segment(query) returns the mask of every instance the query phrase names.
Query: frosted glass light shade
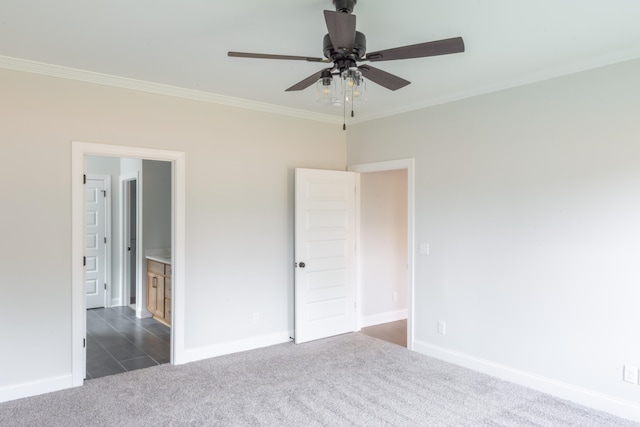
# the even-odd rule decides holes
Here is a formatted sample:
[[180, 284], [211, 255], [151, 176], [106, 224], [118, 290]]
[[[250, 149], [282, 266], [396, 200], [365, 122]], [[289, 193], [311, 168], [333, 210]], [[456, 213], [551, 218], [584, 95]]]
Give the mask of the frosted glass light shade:
[[366, 85], [361, 72], [356, 67], [352, 67], [342, 73], [342, 92], [345, 102], [349, 102], [358, 103], [366, 101]]
[[336, 85], [332, 76], [330, 72], [326, 71], [322, 73], [321, 78], [317, 81], [316, 86], [316, 98], [318, 102], [325, 103], [334, 103], [338, 101], [337, 93], [336, 89]]

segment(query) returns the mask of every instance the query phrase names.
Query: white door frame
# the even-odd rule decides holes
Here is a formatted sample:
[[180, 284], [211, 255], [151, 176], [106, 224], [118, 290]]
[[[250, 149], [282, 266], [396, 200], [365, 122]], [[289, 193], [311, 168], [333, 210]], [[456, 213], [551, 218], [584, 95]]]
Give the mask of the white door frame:
[[[411, 158], [409, 159], [403, 159], [370, 163], [349, 165], [347, 170], [355, 172], [365, 173], [407, 169], [408, 190], [407, 199], [407, 211], [408, 215], [407, 222], [408, 259], [407, 290], [408, 297], [407, 306], [407, 348], [413, 351], [414, 343], [414, 278], [415, 236], [414, 226], [415, 186], [415, 160]], [[358, 329], [360, 329], [362, 317], [361, 308], [362, 295], [361, 294], [361, 273], [358, 271], [356, 282], [358, 294]], [[357, 224], [360, 224], [360, 202], [358, 199], [357, 204]], [[356, 232], [357, 246], [361, 248], [360, 241], [360, 231], [358, 226]], [[362, 263], [358, 261], [358, 269], [361, 268]], [[360, 250], [357, 255], [360, 256]]]
[[[142, 230], [140, 209], [142, 202], [142, 194], [140, 190], [140, 176], [139, 172], [121, 174], [119, 178], [120, 192], [120, 207], [119, 211], [120, 225], [120, 241], [121, 243], [119, 252], [121, 261], [121, 279], [120, 294], [123, 299], [123, 305], [130, 306], [130, 284], [127, 276], [128, 270], [126, 267], [129, 263], [129, 257], [128, 252], [125, 248], [129, 245], [126, 241], [126, 237], [130, 237], [126, 226], [129, 222], [127, 216], [129, 211], [128, 207], [130, 202], [127, 198], [126, 184], [132, 181], [136, 181], [136, 258], [135, 262], [136, 276], [136, 287], [140, 279], [139, 274], [142, 264], [139, 258], [142, 253], [142, 240], [140, 236]], [[136, 288], [136, 314], [140, 316], [138, 308], [140, 299]]]
[[87, 179], [102, 180], [104, 184], [104, 188], [106, 192], [105, 203], [105, 235], [106, 239], [105, 250], [105, 283], [108, 284], [105, 291], [105, 308], [112, 306], [112, 266], [111, 253], [112, 229], [111, 206], [111, 179], [110, 175], [96, 174], [87, 173]]
[[185, 200], [186, 186], [185, 153], [183, 152], [82, 142], [74, 141], [71, 148], [72, 154], [71, 194], [72, 206], [72, 233], [71, 252], [72, 266], [71, 270], [72, 286], [71, 292], [72, 302], [71, 325], [72, 339], [71, 344], [72, 386], [81, 386], [84, 381], [86, 369], [86, 307], [83, 258], [85, 239], [84, 234], [85, 196], [83, 176], [86, 172], [86, 157], [90, 155], [115, 157], [136, 158], [172, 162], [172, 233], [172, 284], [173, 288], [171, 342], [171, 364], [186, 363], [184, 352], [184, 324], [185, 312], [184, 307], [185, 285]]

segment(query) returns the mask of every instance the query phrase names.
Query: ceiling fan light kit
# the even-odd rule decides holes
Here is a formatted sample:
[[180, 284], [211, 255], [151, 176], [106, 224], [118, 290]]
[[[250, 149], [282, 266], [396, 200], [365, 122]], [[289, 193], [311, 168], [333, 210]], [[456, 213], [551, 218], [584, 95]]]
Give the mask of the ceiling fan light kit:
[[[366, 87], [364, 78], [393, 91], [397, 90], [411, 83], [407, 80], [367, 64], [358, 66], [358, 62], [375, 62], [427, 57], [464, 52], [464, 40], [458, 37], [416, 44], [367, 53], [366, 35], [356, 30], [356, 16], [352, 14], [358, 0], [333, 0], [336, 11], [325, 10], [324, 15], [328, 33], [323, 39], [323, 51], [325, 58], [285, 55], [238, 52], [229, 51], [227, 56], [246, 58], [292, 60], [332, 63], [332, 68], [324, 69], [289, 87], [286, 91], [301, 91], [316, 83], [316, 98], [319, 102], [335, 104], [362, 101], [366, 100]], [[342, 83], [342, 97], [338, 99], [333, 76], [338, 75]], [[343, 123], [343, 129], [347, 128]]]
[[342, 79], [342, 94], [343, 94], [345, 103], [351, 102], [354, 103], [358, 103], [366, 101], [366, 87], [365, 82], [362, 76], [362, 72], [356, 67], [352, 67], [347, 70], [343, 71], [341, 75]]
[[330, 70], [323, 70], [319, 79], [316, 84], [316, 98], [318, 102], [322, 103], [335, 104], [339, 102], [338, 95], [336, 89], [336, 85]]

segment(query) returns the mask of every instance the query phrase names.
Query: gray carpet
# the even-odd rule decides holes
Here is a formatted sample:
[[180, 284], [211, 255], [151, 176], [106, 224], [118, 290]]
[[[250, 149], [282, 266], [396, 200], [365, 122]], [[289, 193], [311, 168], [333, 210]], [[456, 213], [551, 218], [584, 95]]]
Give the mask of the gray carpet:
[[299, 345], [290, 343], [178, 366], [164, 365], [88, 381], [81, 387], [0, 404], [0, 426], [178, 426], [195, 425], [244, 426], [494, 426], [639, 426], [634, 423], [409, 351], [401, 347], [355, 333]]

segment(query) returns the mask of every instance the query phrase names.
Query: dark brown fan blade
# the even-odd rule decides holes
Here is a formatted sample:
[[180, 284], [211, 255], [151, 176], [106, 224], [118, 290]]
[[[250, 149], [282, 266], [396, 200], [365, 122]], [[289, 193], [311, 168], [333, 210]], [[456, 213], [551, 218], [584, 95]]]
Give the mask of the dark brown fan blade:
[[446, 39], [401, 47], [367, 53], [365, 60], [374, 61], [385, 61], [403, 59], [418, 58], [464, 52], [465, 49], [463, 40], [460, 36], [455, 38]]
[[324, 10], [325, 20], [333, 48], [337, 51], [344, 50], [351, 52], [355, 44], [356, 32], [356, 19], [355, 15], [342, 12], [339, 12]]
[[299, 60], [311, 62], [331, 62], [331, 60], [327, 59], [311, 57], [298, 56], [286, 55], [264, 54], [255, 53], [237, 52], [230, 51], [228, 54], [229, 57], [254, 58], [261, 59], [267, 59], [290, 60]]
[[390, 90], [394, 91], [403, 87], [407, 86], [410, 82], [397, 76], [382, 70], [372, 67], [368, 65], [363, 65], [358, 67], [361, 72], [363, 76], [376, 83]]
[[317, 82], [321, 77], [321, 75], [324, 70], [320, 70], [322, 71], [317, 72], [287, 89], [285, 90], [288, 91], [299, 91], [307, 88]]

